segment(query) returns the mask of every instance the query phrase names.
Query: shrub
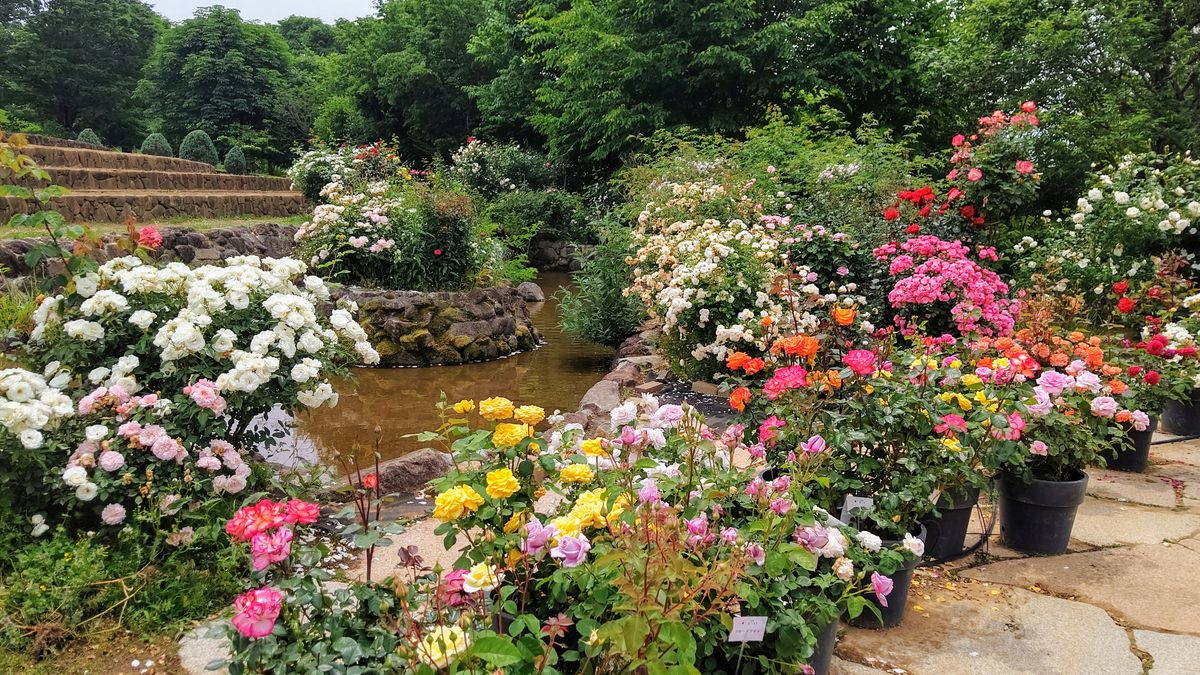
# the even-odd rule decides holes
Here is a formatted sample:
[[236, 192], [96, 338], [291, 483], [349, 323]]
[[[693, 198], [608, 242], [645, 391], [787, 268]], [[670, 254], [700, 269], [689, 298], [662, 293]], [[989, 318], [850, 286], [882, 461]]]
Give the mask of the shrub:
[[472, 191], [489, 198], [505, 192], [520, 190], [539, 190], [551, 186], [555, 179], [555, 171], [544, 155], [509, 144], [490, 144], [471, 138], [467, 145], [460, 148], [451, 155], [451, 163], [445, 173], [451, 180], [458, 181]]
[[141, 147], [142, 154], [170, 157], [174, 157], [174, 152], [170, 144], [162, 133], [153, 133], [146, 138]]
[[225, 172], [232, 174], [244, 174], [247, 170], [246, 158], [240, 146], [233, 146], [227, 153], [223, 161]]
[[179, 147], [179, 158], [188, 160], [201, 162], [213, 165], [218, 164], [219, 158], [215, 146], [207, 133], [201, 130], [194, 130], [185, 136]]
[[583, 202], [579, 195], [561, 190], [551, 189], [542, 191], [516, 191], [500, 195], [481, 212], [481, 220], [494, 224], [502, 235], [520, 232], [525, 229], [530, 230], [530, 241], [539, 239], [583, 243], [596, 243], [596, 233], [590, 229], [591, 220], [587, 218]]
[[578, 338], [612, 346], [618, 345], [635, 331], [646, 315], [645, 309], [637, 295], [625, 295], [624, 290], [633, 283], [632, 270], [625, 262], [633, 247], [630, 230], [609, 220], [609, 226], [601, 230], [600, 242], [584, 262], [581, 270], [574, 275], [575, 291], [565, 291], [560, 302], [560, 324], [565, 332]]
[[323, 187], [334, 181], [347, 181], [361, 184], [388, 179], [395, 176], [409, 175], [400, 162], [395, 148], [381, 140], [361, 146], [350, 146], [344, 145], [336, 147], [320, 144], [300, 156], [287, 171], [293, 182], [293, 187], [311, 201], [316, 202], [321, 200]]
[[104, 143], [96, 133], [90, 128], [85, 128], [78, 136], [76, 140], [82, 143], [97, 146], [104, 147]]

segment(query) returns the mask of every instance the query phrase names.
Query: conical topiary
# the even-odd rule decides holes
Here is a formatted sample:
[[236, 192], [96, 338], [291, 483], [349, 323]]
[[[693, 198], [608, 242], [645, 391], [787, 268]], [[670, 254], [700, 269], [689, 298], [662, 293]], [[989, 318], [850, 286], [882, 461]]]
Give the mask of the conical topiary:
[[141, 147], [142, 154], [170, 157], [174, 157], [174, 152], [171, 145], [161, 133], [153, 133], [146, 138]]
[[186, 135], [180, 145], [179, 157], [183, 159], [202, 162], [213, 165], [218, 164], [219, 158], [216, 149], [209, 135], [201, 130], [195, 130]]
[[247, 167], [246, 159], [240, 146], [235, 145], [230, 148], [225, 157], [223, 162], [225, 171], [231, 174], [242, 174], [246, 173]]
[[103, 143], [99, 136], [90, 128], [85, 128], [78, 136], [76, 140], [79, 142], [103, 147]]

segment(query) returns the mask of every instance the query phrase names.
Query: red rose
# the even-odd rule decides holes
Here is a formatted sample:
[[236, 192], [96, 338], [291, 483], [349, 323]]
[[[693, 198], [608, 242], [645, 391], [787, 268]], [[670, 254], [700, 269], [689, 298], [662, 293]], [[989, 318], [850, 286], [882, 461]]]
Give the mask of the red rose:
[[914, 235], [920, 232], [920, 226], [915, 224], [911, 224], [906, 229], [906, 233]]
[[1136, 376], [1142, 373], [1144, 369], [1140, 366], [1133, 365], [1135, 366], [1130, 366], [1127, 370], [1128, 376]]
[[1033, 100], [1029, 100], [1024, 102], [1021, 106], [1021, 110], [1027, 113], [1031, 113], [1036, 111], [1036, 104]]
[[899, 218], [899, 213], [897, 209], [893, 208], [887, 208], [883, 213], [883, 217], [888, 221], [893, 221]]
[[1160, 381], [1161, 377], [1159, 373], [1155, 370], [1151, 370], [1146, 372], [1143, 379], [1150, 385], [1157, 385]]
[[1127, 314], [1134, 310], [1135, 304], [1133, 300], [1127, 297], [1122, 297], [1117, 304], [1117, 309], [1122, 313]]
[[963, 217], [967, 219], [971, 219], [975, 217], [975, 210], [973, 206], [968, 204], [960, 208], [960, 213]]
[[443, 255], [442, 254], [442, 250], [440, 249], [435, 249], [434, 251], [434, 255], [437, 256]]
[[1119, 295], [1122, 295], [1128, 291], [1129, 285], [1127, 281], [1123, 280], [1115, 283], [1112, 288], [1114, 292]]
[[362, 484], [364, 488], [369, 489], [374, 489], [378, 487], [378, 478], [376, 474], [369, 474], [362, 479]]

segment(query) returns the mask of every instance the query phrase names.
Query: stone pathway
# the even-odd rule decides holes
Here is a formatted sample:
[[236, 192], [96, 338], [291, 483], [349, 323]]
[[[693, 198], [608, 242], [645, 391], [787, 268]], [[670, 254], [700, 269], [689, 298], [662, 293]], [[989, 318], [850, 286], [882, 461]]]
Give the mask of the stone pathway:
[[[1088, 496], [1078, 514], [1068, 554], [1049, 557], [1026, 557], [999, 544], [998, 523], [984, 550], [965, 560], [917, 571], [903, 624], [895, 629], [879, 631], [843, 627], [831, 675], [867, 675], [888, 672], [898, 675], [1011, 675], [1015, 674], [1190, 675], [1200, 672], [1200, 584], [1193, 580], [1200, 575], [1200, 440], [1153, 445], [1151, 466], [1143, 475], [1093, 469], [1089, 473]], [[452, 565], [459, 552], [446, 550], [432, 531], [437, 524], [428, 518], [414, 521], [396, 544], [417, 545], [427, 564]], [[220, 645], [202, 638], [199, 628], [181, 643], [181, 657], [189, 673], [199, 674]], [[397, 566], [394, 546], [376, 553], [374, 577], [386, 577]], [[360, 561], [347, 576], [362, 579], [364, 566]], [[971, 532], [983, 531], [977, 522]]]
[[864, 675], [870, 673], [1004, 675], [1022, 673], [1191, 675], [1200, 671], [1200, 586], [1193, 580], [1200, 571], [1200, 440], [1153, 445], [1151, 465], [1144, 475], [1094, 469], [1089, 472], [1088, 496], [1078, 514], [1067, 555], [1029, 558], [1000, 545], [997, 527], [984, 553], [941, 567], [918, 570], [903, 625], [887, 632], [845, 628], [838, 644], [834, 675]]

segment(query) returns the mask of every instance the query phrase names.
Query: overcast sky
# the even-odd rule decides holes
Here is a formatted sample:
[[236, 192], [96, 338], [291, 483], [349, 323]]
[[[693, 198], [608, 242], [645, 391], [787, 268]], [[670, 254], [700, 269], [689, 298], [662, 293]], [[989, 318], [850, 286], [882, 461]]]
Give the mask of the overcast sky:
[[190, 18], [198, 7], [221, 5], [239, 10], [243, 19], [267, 22], [274, 22], [292, 15], [315, 17], [331, 23], [340, 18], [356, 18], [374, 13], [375, 9], [373, 0], [175, 0], [150, 0], [150, 4], [161, 14], [175, 22]]

